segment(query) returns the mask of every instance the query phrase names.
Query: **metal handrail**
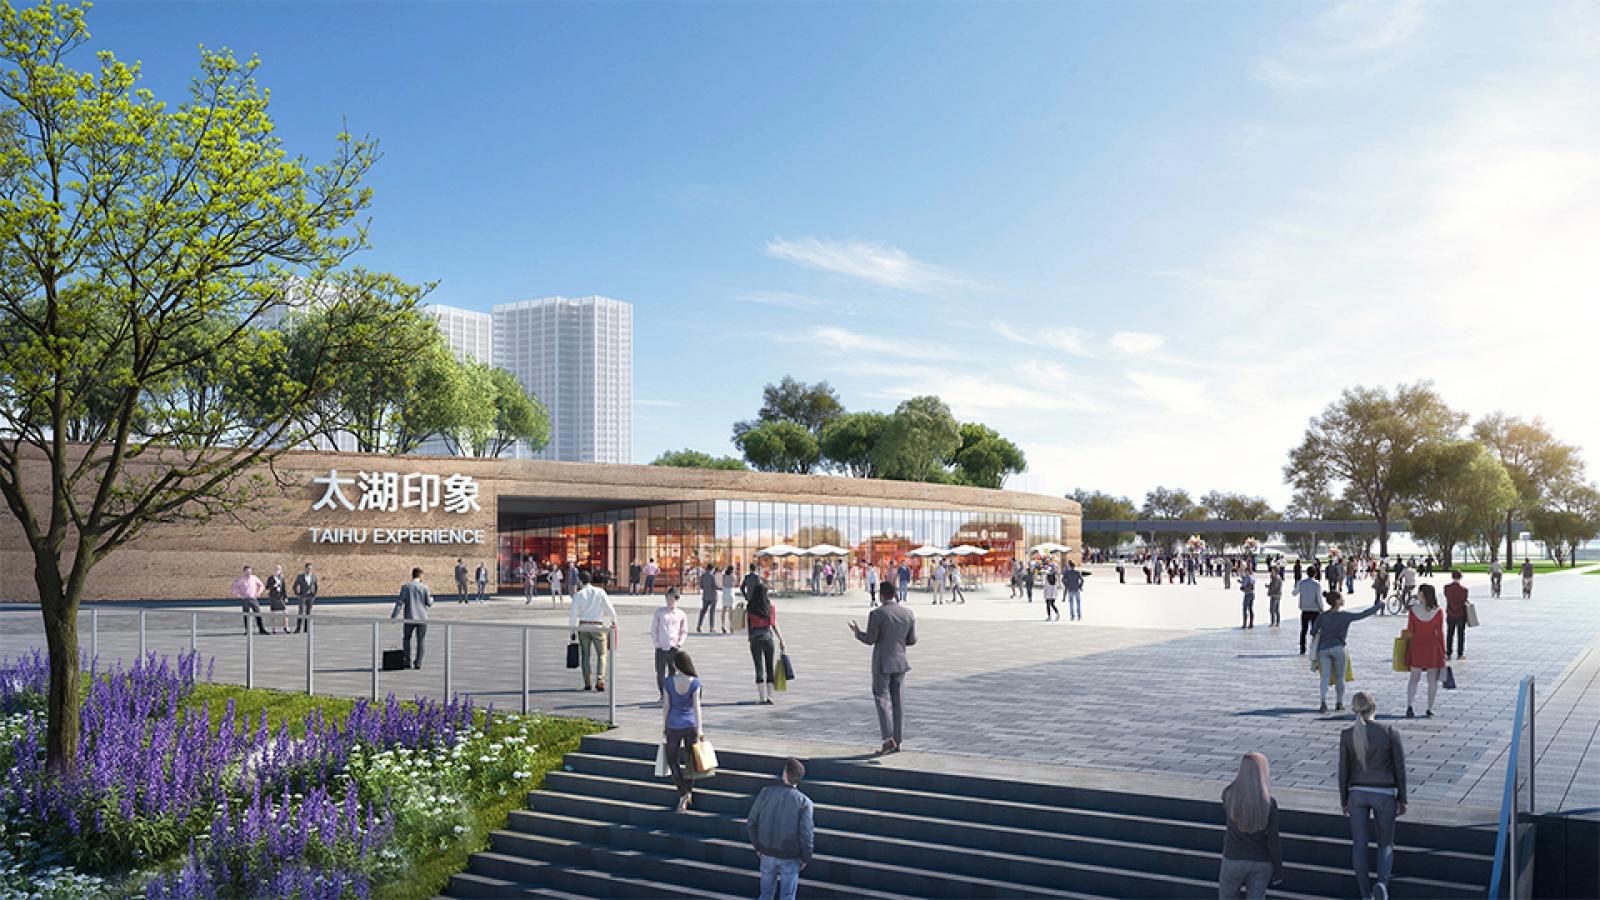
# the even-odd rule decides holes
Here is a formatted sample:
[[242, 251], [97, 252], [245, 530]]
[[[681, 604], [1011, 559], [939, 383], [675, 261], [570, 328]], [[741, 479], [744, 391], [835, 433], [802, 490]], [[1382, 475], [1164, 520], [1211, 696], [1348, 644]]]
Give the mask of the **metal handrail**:
[[[146, 656], [147, 615], [151, 613], [189, 615], [189, 650], [198, 651], [200, 616], [263, 619], [277, 617], [298, 622], [304, 620], [306, 627], [305, 694], [313, 695], [315, 687], [315, 628], [317, 623], [371, 625], [371, 700], [381, 700], [381, 629], [386, 625], [404, 625], [407, 620], [401, 618], [338, 616], [314, 613], [303, 615], [297, 612], [264, 610], [247, 612], [241, 609], [195, 608], [191, 606], [130, 607], [113, 604], [83, 604], [78, 612], [88, 614], [90, 619], [90, 656], [95, 659], [99, 654], [98, 619], [102, 610], [115, 614], [137, 614], [139, 657]], [[429, 620], [420, 624], [443, 625], [443, 692], [448, 699], [452, 688], [452, 636], [454, 627], [521, 630], [521, 712], [532, 713], [530, 671], [532, 635], [535, 631], [571, 633], [574, 629], [564, 624]], [[242, 636], [244, 643], [244, 687], [254, 688], [255, 633], [247, 627]], [[607, 681], [608, 724], [616, 724], [615, 676]], [[605, 632], [610, 666], [615, 667], [616, 631], [608, 628]], [[199, 657], [196, 653], [194, 664], [199, 675]], [[0, 612], [12, 611], [12, 605], [5, 605]], [[578, 631], [593, 630], [579, 626]]]
[[1507, 895], [1514, 898], [1518, 896], [1520, 860], [1517, 831], [1520, 820], [1517, 808], [1522, 784], [1519, 774], [1519, 760], [1522, 743], [1524, 716], [1526, 712], [1529, 774], [1527, 779], [1528, 815], [1532, 815], [1535, 809], [1535, 770], [1537, 754], [1535, 743], [1535, 677], [1530, 675], [1520, 681], [1512, 736], [1509, 748], [1503, 798], [1498, 823], [1493, 867], [1488, 888], [1488, 898], [1498, 898], [1503, 877], [1509, 872]]

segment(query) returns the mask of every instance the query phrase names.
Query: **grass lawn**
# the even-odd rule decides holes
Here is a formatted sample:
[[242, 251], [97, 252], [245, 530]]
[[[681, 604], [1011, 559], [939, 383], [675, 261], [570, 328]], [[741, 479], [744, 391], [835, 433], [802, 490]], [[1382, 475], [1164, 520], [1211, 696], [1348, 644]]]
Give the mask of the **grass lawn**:
[[[546, 772], [559, 766], [565, 754], [575, 750], [584, 735], [606, 730], [605, 723], [581, 719], [535, 716], [525, 717], [496, 713], [485, 740], [497, 741], [516, 734], [538, 747], [531, 764], [523, 767], [530, 776], [522, 779], [509, 778], [468, 799], [467, 828], [444, 847], [419, 857], [407, 858], [404, 872], [374, 885], [374, 896], [380, 900], [425, 900], [443, 892], [451, 875], [464, 869], [471, 854], [487, 848], [490, 833], [504, 826], [511, 811], [525, 806], [527, 793], [543, 786]], [[341, 722], [358, 702], [352, 699], [201, 683], [182, 705], [195, 709], [206, 703], [214, 725], [232, 700], [237, 715], [254, 724], [265, 712], [272, 731], [287, 721], [292, 735], [303, 736], [305, 716], [318, 708], [326, 719]], [[481, 726], [483, 713], [476, 717]]]
[[[1536, 573], [1540, 573], [1564, 571], [1571, 567], [1561, 566], [1552, 561], [1534, 561], [1533, 565]], [[1485, 573], [1489, 571], [1490, 563], [1460, 563], [1455, 567], [1466, 573]], [[1520, 577], [1520, 568], [1521, 564], [1520, 559], [1513, 567], [1506, 567], [1506, 576], [1511, 577]]]

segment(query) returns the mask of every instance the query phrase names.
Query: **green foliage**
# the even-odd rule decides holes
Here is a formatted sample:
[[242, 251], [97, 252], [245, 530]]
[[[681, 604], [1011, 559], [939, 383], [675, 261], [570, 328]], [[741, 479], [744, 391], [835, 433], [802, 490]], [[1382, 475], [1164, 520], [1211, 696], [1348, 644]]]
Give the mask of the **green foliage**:
[[[378, 157], [375, 143], [338, 133], [330, 161], [318, 165], [286, 152], [269, 113], [268, 93], [253, 80], [257, 62], [202, 48], [186, 102], [172, 106], [139, 86], [140, 71], [102, 50], [88, 72], [73, 69], [67, 59], [87, 41], [86, 8], [47, 4], [20, 9], [0, 2], [0, 432], [0, 492], [30, 548], [53, 667], [47, 758], [53, 768], [70, 766], [78, 734], [75, 613], [86, 577], [98, 561], [157, 522], [201, 522], [260, 503], [274, 487], [244, 474], [322, 429], [333, 397], [364, 377], [374, 386], [397, 375], [394, 336], [381, 323], [421, 293], [386, 277], [343, 271], [351, 255], [366, 244], [361, 216], [371, 200], [361, 181]], [[303, 345], [258, 326], [289, 305], [294, 286], [310, 286], [325, 327]], [[160, 448], [175, 448], [159, 467], [130, 473], [127, 463]]]
[[681, 450], [663, 452], [650, 464], [659, 466], [743, 471], [748, 470], [746, 463], [733, 457], [715, 457], [703, 452], [685, 448]]
[[[1309, 487], [1297, 489], [1286, 512], [1286, 518], [1337, 521], [1371, 520], [1362, 511], [1358, 503], [1349, 496], [1335, 497], [1320, 488]], [[1336, 545], [1349, 552], [1364, 553], [1370, 548], [1372, 535], [1356, 532], [1346, 533], [1331, 530], [1327, 532], [1284, 534], [1285, 541], [1302, 558], [1310, 558], [1319, 553], [1318, 543]]]
[[832, 387], [825, 380], [810, 386], [786, 375], [778, 385], [765, 385], [763, 392], [763, 403], [755, 420], [736, 422], [733, 428], [733, 438], [736, 444], [744, 433], [764, 424], [783, 422], [795, 423], [816, 436], [831, 422], [844, 414], [844, 409]]
[[1027, 466], [1025, 455], [1014, 443], [1002, 437], [993, 429], [978, 423], [963, 423], [960, 427], [960, 445], [953, 456], [955, 480], [960, 483], [981, 487], [1000, 489], [1008, 475], [1025, 471]]
[[948, 407], [940, 398], [931, 395], [911, 398], [901, 403], [890, 417], [880, 440], [873, 450], [872, 461], [878, 477], [906, 481], [938, 481], [962, 442], [960, 426]]
[[873, 454], [887, 427], [889, 419], [887, 415], [875, 412], [846, 413], [830, 422], [820, 431], [819, 444], [822, 456], [833, 468], [855, 477], [874, 477]]
[[1528, 516], [1533, 535], [1546, 544], [1558, 562], [1575, 561], [1578, 545], [1600, 534], [1600, 492], [1592, 485], [1581, 482], [1572, 476], [1549, 486], [1543, 504]]
[[1409, 509], [1412, 535], [1430, 546], [1447, 568], [1453, 562], [1455, 546], [1472, 538], [1483, 520], [1515, 502], [1516, 490], [1504, 466], [1478, 441], [1462, 440], [1423, 446], [1416, 455], [1414, 479], [1403, 500]]
[[[1089, 491], [1081, 488], [1066, 496], [1081, 505], [1083, 518], [1087, 520], [1114, 521], [1132, 520], [1138, 517], [1139, 511], [1128, 498], [1115, 496], [1101, 491]], [[1086, 532], [1082, 535], [1085, 546], [1103, 550], [1112, 550], [1133, 540], [1135, 536], [1132, 532]]]
[[[1204, 511], [1204, 518], [1232, 521], [1251, 521], [1276, 519], [1277, 515], [1265, 498], [1230, 492], [1211, 491], [1202, 497], [1199, 504]], [[1224, 549], [1241, 543], [1248, 537], [1266, 538], [1260, 530], [1203, 530], [1199, 533], [1209, 547]]]
[[1578, 478], [1583, 466], [1575, 448], [1556, 440], [1540, 419], [1526, 420], [1496, 412], [1484, 418], [1473, 426], [1473, 436], [1490, 450], [1507, 470], [1516, 491], [1516, 499], [1497, 516], [1486, 519], [1479, 541], [1488, 544], [1491, 558], [1498, 558], [1499, 538], [1504, 536], [1507, 560], [1512, 551], [1509, 527], [1519, 512], [1527, 513], [1537, 509], [1549, 492], [1559, 484]]
[[1399, 385], [1392, 395], [1384, 388], [1350, 387], [1318, 417], [1311, 420], [1300, 444], [1292, 450], [1284, 471], [1285, 479], [1297, 488], [1323, 492], [1334, 488], [1348, 490], [1378, 523], [1380, 554], [1386, 555], [1389, 514], [1397, 499], [1411, 487], [1418, 474], [1417, 455], [1429, 444], [1454, 439], [1466, 418], [1448, 407], [1428, 382]]
[[540, 401], [530, 395], [510, 371], [473, 361], [456, 363], [465, 387], [465, 403], [460, 420], [445, 428], [445, 434], [453, 450], [462, 455], [482, 457], [498, 457], [520, 439], [534, 450], [543, 448], [549, 441], [549, 413]]
[[1150, 519], [1196, 519], [1204, 517], [1205, 511], [1194, 502], [1185, 489], [1168, 489], [1161, 485], [1147, 493], [1139, 513], [1141, 518]]
[[752, 467], [760, 471], [805, 474], [812, 472], [821, 457], [816, 437], [800, 424], [790, 421], [773, 421], [758, 424], [738, 436], [735, 441]]

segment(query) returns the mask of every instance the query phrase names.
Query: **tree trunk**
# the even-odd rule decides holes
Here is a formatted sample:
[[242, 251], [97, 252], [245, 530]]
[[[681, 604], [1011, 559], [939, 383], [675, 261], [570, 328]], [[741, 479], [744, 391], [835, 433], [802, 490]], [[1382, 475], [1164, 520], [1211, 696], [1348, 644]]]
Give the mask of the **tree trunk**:
[[1514, 510], [1508, 509], [1506, 513], [1506, 566], [1509, 568], [1513, 561], [1514, 557], [1513, 549], [1514, 545], [1513, 541], [1514, 537], [1512, 529]]
[[62, 598], [58, 595], [41, 600], [49, 660], [48, 718], [46, 767], [50, 772], [68, 773], [75, 765], [80, 732], [79, 649], [77, 630], [77, 599]]
[[1380, 513], [1375, 516], [1379, 529], [1378, 538], [1379, 542], [1380, 558], [1387, 558], [1388, 522], [1386, 513]]

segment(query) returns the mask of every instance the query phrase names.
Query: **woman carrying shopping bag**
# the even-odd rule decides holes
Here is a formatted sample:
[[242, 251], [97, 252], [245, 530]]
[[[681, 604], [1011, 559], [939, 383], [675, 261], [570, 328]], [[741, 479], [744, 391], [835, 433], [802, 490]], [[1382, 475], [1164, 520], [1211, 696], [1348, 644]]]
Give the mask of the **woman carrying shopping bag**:
[[1328, 611], [1322, 613], [1311, 623], [1310, 632], [1315, 640], [1316, 654], [1313, 664], [1313, 671], [1319, 671], [1320, 713], [1327, 713], [1327, 687], [1330, 680], [1336, 685], [1336, 710], [1343, 710], [1344, 686], [1347, 669], [1346, 639], [1349, 626], [1355, 621], [1374, 615], [1380, 608], [1379, 602], [1359, 613], [1344, 612], [1342, 594], [1328, 590], [1323, 596], [1329, 606]]
[[1406, 652], [1406, 661], [1409, 672], [1406, 717], [1414, 718], [1414, 701], [1420, 679], [1426, 674], [1428, 681], [1426, 717], [1432, 717], [1438, 688], [1446, 664], [1444, 618], [1439, 606], [1435, 590], [1432, 584], [1425, 583], [1419, 586], [1419, 601], [1409, 610], [1407, 629], [1410, 635]]
[[703, 721], [701, 707], [701, 684], [692, 660], [686, 652], [678, 650], [672, 660], [677, 673], [664, 679], [664, 754], [679, 796], [675, 810], [682, 812], [691, 805], [693, 782], [680, 759], [680, 751], [692, 760], [695, 745], [701, 740], [703, 733]]

